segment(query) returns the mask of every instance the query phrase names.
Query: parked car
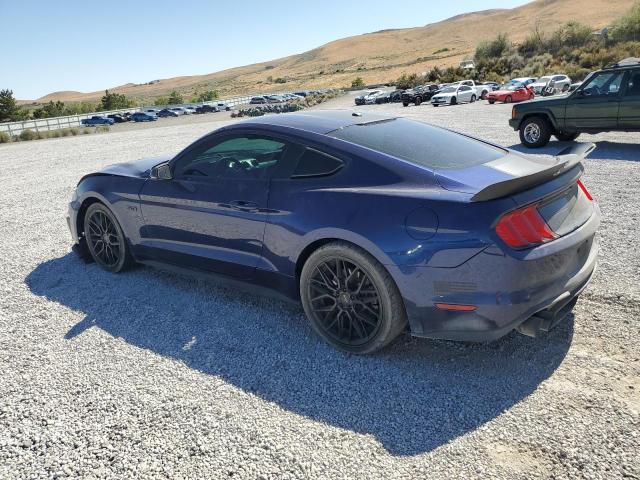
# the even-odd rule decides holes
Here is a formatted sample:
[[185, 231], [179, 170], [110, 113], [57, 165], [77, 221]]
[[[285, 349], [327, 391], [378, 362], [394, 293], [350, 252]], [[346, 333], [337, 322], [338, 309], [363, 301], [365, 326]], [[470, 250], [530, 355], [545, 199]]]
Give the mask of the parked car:
[[367, 101], [368, 97], [374, 97], [383, 92], [380, 90], [372, 90], [360, 95], [355, 97], [355, 104], [358, 105], [364, 105]]
[[162, 118], [171, 117], [179, 117], [180, 115], [181, 114], [171, 109], [161, 109], [157, 114], [157, 116]]
[[465, 102], [475, 102], [477, 98], [476, 90], [470, 86], [466, 85], [455, 84], [443, 88], [431, 98], [431, 104], [435, 107], [442, 105], [454, 105]]
[[226, 102], [222, 101], [218, 101], [215, 105], [220, 111], [230, 111], [231, 109], [231, 108]]
[[215, 105], [202, 105], [198, 107], [197, 106], [195, 113], [200, 114], [216, 112], [218, 112], [221, 110]]
[[249, 104], [264, 104], [268, 103], [267, 99], [265, 97], [261, 96], [251, 97]]
[[457, 85], [465, 85], [470, 87], [474, 90], [477, 99], [485, 99], [487, 94], [493, 89], [485, 84], [479, 84], [472, 80], [463, 80], [449, 84], [450, 86]]
[[394, 103], [401, 102], [402, 102], [402, 94], [407, 90], [401, 89], [395, 89], [397, 90], [391, 92], [389, 96], [389, 101]]
[[196, 112], [196, 107], [190, 106], [185, 106], [187, 107], [183, 107], [187, 114], [195, 114]]
[[544, 99], [519, 105], [513, 107], [509, 125], [520, 133], [521, 143], [527, 147], [533, 148], [545, 146], [553, 135], [560, 141], [574, 141], [582, 132], [593, 133], [612, 131], [640, 131], [640, 61], [636, 59], [627, 59], [607, 68], [594, 72], [570, 95]]
[[422, 102], [431, 100], [434, 94], [439, 90], [439, 86], [434, 84], [427, 84], [423, 85], [420, 85], [410, 89], [405, 90], [401, 95], [401, 100], [404, 107], [407, 107], [410, 103], [414, 103], [417, 106], [421, 104]]
[[156, 114], [145, 112], [137, 112], [131, 115], [131, 119], [136, 122], [154, 121], [158, 120]]
[[489, 104], [494, 104], [495, 102], [514, 103], [528, 100], [532, 100], [536, 95], [530, 85], [526, 85], [517, 83], [512, 83], [505, 88], [500, 90], [489, 92], [486, 98]]
[[309, 95], [309, 92], [307, 91], [299, 91], [295, 92], [292, 92], [296, 95], [303, 97], [305, 97]]
[[89, 118], [81, 120], [81, 124], [84, 125], [88, 126], [99, 125], [112, 125], [116, 122], [113, 119], [102, 116], [93, 116]]
[[112, 119], [116, 123], [124, 123], [130, 121], [130, 119], [124, 115], [122, 114], [110, 114], [106, 117]]
[[499, 89], [500, 88], [500, 84], [497, 82], [490, 81], [482, 83], [490, 88], [490, 91], [495, 91]]
[[173, 111], [179, 115], [187, 115], [191, 113], [192, 113], [185, 108], [183, 107], [179, 107], [175, 106], [173, 107], [169, 107], [169, 109]]
[[145, 113], [147, 113], [151, 115], [157, 115], [158, 112], [159, 114], [160, 109], [155, 109], [152, 108], [145, 110]]
[[[593, 275], [599, 250], [595, 237], [600, 219], [599, 210], [581, 179], [583, 157], [593, 146], [578, 150], [570, 148], [557, 157], [539, 159], [444, 129], [395, 116], [339, 111], [309, 111], [302, 114], [270, 115], [228, 125], [199, 139], [176, 155], [115, 164], [80, 179], [69, 206], [68, 219], [74, 250], [106, 271], [118, 273], [135, 263], [181, 266], [187, 271], [255, 282], [301, 302], [313, 332], [339, 349], [358, 354], [372, 353], [388, 344], [405, 329], [417, 336], [464, 341], [491, 341], [515, 330], [532, 335], [549, 329], [567, 315]], [[96, 278], [103, 285], [110, 280]]]
[[505, 87], [516, 85], [520, 85], [527, 86], [531, 84], [536, 82], [537, 78], [535, 77], [520, 77], [512, 79], [505, 84]]
[[531, 83], [530, 86], [534, 91], [536, 95], [550, 95], [568, 91], [571, 84], [571, 80], [567, 75], [555, 74], [541, 77], [535, 82]]

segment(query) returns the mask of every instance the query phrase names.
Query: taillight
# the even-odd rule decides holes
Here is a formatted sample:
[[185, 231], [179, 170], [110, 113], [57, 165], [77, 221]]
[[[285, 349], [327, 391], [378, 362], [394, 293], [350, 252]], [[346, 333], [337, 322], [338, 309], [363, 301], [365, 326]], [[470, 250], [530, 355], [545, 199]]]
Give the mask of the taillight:
[[579, 187], [585, 195], [589, 201], [593, 201], [593, 198], [582, 181], [578, 179], [577, 183]]
[[516, 108], [514, 105], [512, 108], [511, 114], [511, 118], [514, 119], [515, 119], [517, 115], [516, 112]]
[[502, 215], [495, 228], [497, 234], [506, 244], [513, 248], [523, 248], [538, 245], [555, 239], [558, 236], [553, 232], [539, 213], [535, 205], [530, 205]]

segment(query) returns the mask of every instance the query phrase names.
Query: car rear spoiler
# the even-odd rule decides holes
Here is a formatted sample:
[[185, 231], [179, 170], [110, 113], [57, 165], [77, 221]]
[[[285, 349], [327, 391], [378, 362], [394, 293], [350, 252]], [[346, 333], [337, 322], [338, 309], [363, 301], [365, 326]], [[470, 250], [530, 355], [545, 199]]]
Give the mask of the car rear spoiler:
[[566, 148], [562, 150], [555, 156], [556, 162], [549, 167], [527, 175], [515, 177], [511, 179], [489, 185], [476, 193], [470, 201], [485, 201], [500, 198], [533, 188], [554, 178], [578, 166], [582, 169], [581, 161], [597, 147], [592, 143], [579, 143]]

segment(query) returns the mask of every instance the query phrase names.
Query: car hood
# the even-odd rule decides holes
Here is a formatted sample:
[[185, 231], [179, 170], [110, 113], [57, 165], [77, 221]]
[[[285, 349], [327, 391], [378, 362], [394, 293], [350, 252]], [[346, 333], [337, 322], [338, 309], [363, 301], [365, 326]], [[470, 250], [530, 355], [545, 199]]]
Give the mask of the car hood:
[[172, 159], [172, 155], [168, 155], [164, 156], [146, 158], [129, 162], [119, 163], [110, 165], [97, 172], [100, 174], [139, 178], [148, 178], [152, 167]]

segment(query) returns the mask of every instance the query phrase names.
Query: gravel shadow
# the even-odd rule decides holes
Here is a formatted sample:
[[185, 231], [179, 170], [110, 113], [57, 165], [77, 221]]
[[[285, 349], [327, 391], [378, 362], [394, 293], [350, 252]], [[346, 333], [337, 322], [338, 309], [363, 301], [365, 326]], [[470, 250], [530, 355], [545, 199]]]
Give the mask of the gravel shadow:
[[32, 293], [85, 314], [84, 319], [69, 329], [69, 325], [50, 325], [71, 342], [83, 342], [83, 332], [96, 327], [135, 346], [178, 361], [205, 374], [221, 377], [228, 383], [297, 414], [344, 429], [375, 436], [390, 454], [400, 456], [414, 455], [430, 451], [480, 427], [530, 395], [562, 362], [572, 341], [573, 317], [542, 339], [533, 339], [514, 334], [489, 344], [465, 344], [404, 337], [380, 354], [367, 357], [352, 356], [336, 351], [316, 339], [307, 325], [301, 309], [282, 302], [214, 286], [209, 283], [148, 268], [139, 268], [121, 275], [110, 275], [93, 264], [86, 265], [71, 253], [38, 265], [27, 277], [26, 282]]
[[[613, 160], [640, 161], [640, 145], [632, 143], [627, 143], [604, 141], [597, 141], [595, 150], [588, 155], [587, 159], [591, 160], [596, 159]], [[547, 146], [536, 149], [530, 149], [525, 147], [518, 143], [507, 147], [508, 148], [522, 153], [546, 155], [555, 155], [568, 146], [571, 146], [575, 142], [569, 142], [551, 141]]]

